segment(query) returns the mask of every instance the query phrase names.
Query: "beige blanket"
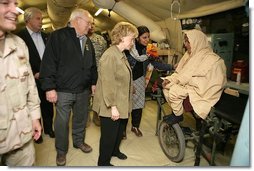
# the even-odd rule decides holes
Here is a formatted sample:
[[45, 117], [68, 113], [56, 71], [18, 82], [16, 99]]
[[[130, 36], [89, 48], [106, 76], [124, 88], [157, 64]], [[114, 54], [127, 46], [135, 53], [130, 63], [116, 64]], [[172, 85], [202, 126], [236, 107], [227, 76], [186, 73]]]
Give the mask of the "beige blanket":
[[226, 82], [226, 68], [223, 59], [222, 59], [212, 51], [205, 35], [201, 31], [195, 30], [185, 32], [188, 36], [191, 47], [191, 54], [186, 53], [182, 58], [179, 63], [175, 73], [170, 76], [166, 77], [170, 82], [166, 87], [166, 91], [163, 92], [167, 98], [171, 92], [171, 87], [174, 86], [174, 91], [177, 91], [177, 84], [179, 87], [179, 91], [186, 91], [194, 110], [201, 118], [205, 119], [209, 112], [211, 108], [219, 99], [221, 95], [224, 86]]

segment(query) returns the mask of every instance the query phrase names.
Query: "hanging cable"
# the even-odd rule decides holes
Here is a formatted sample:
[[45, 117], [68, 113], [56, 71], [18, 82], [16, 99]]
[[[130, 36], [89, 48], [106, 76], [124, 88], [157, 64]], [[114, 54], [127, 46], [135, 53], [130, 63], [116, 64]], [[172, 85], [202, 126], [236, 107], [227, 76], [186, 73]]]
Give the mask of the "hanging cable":
[[110, 14], [113, 9], [115, 5], [118, 1], [115, 1], [114, 4], [111, 9], [108, 9], [109, 13], [108, 12], [108, 17], [110, 17], [112, 15]]

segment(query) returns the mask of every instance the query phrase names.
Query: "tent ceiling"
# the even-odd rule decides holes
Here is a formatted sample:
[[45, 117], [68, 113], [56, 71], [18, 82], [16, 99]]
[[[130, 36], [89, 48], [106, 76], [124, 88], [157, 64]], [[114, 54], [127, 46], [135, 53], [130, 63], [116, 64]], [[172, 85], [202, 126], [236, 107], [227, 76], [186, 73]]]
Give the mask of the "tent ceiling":
[[[164, 20], [171, 17], [171, 6], [172, 2], [176, 1], [180, 2], [180, 13], [179, 18], [198, 17], [204, 15], [208, 15], [214, 13], [231, 9], [239, 7], [244, 5], [244, 0], [134, 0], [120, 0], [119, 4], [124, 3], [128, 5], [139, 12], [145, 15], [152, 20], [156, 22]], [[93, 0], [19, 0], [19, 5], [23, 10], [31, 6], [35, 6], [39, 8], [44, 12], [43, 18], [44, 27], [50, 31], [52, 25], [56, 28], [63, 27], [66, 23], [69, 16], [70, 12], [74, 7], [78, 6], [83, 8], [89, 10], [92, 15], [98, 10], [98, 7], [94, 5]], [[112, 11], [110, 17], [108, 17], [108, 10], [104, 10], [99, 16], [95, 17], [95, 21], [97, 26], [97, 30], [102, 31], [106, 30], [110, 30], [116, 23], [120, 21], [125, 21], [129, 18], [124, 18], [117, 14]], [[24, 24], [20, 16], [19, 23], [19, 27], [22, 27]], [[172, 11], [176, 11], [174, 7]]]

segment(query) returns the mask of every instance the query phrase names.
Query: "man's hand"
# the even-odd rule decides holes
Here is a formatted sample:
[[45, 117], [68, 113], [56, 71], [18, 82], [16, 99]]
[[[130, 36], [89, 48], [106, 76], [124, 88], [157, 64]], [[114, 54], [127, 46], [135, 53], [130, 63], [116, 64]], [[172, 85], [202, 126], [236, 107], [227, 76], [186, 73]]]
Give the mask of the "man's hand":
[[46, 98], [49, 102], [54, 103], [58, 102], [57, 101], [57, 92], [54, 90], [49, 90], [51, 91], [47, 91], [46, 94]]
[[37, 120], [33, 120], [32, 123], [33, 138], [34, 140], [38, 140], [39, 139], [41, 135], [42, 129], [39, 119], [35, 119]]
[[38, 71], [35, 75], [34, 73], [34, 77], [37, 81], [39, 78], [39, 73]]

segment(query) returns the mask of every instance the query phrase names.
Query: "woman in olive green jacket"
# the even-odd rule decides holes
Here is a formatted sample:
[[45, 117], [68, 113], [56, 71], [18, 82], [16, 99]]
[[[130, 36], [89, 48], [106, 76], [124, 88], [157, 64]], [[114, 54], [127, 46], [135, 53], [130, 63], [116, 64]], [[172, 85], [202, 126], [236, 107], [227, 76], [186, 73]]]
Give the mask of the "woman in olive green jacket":
[[137, 35], [137, 31], [136, 27], [129, 23], [125, 22], [120, 22], [113, 28], [111, 36], [112, 46], [105, 51], [101, 58], [99, 62], [99, 66], [98, 79], [95, 92], [93, 104], [93, 110], [99, 114], [101, 122], [101, 133], [98, 164], [100, 166], [113, 166], [110, 162], [112, 156], [118, 157], [118, 158], [123, 160], [128, 158], [125, 154], [121, 153], [119, 147], [122, 139], [124, 127], [126, 121], [132, 108], [132, 72], [130, 66], [124, 53], [122, 52], [125, 50], [129, 50], [133, 46], [134, 40]]

